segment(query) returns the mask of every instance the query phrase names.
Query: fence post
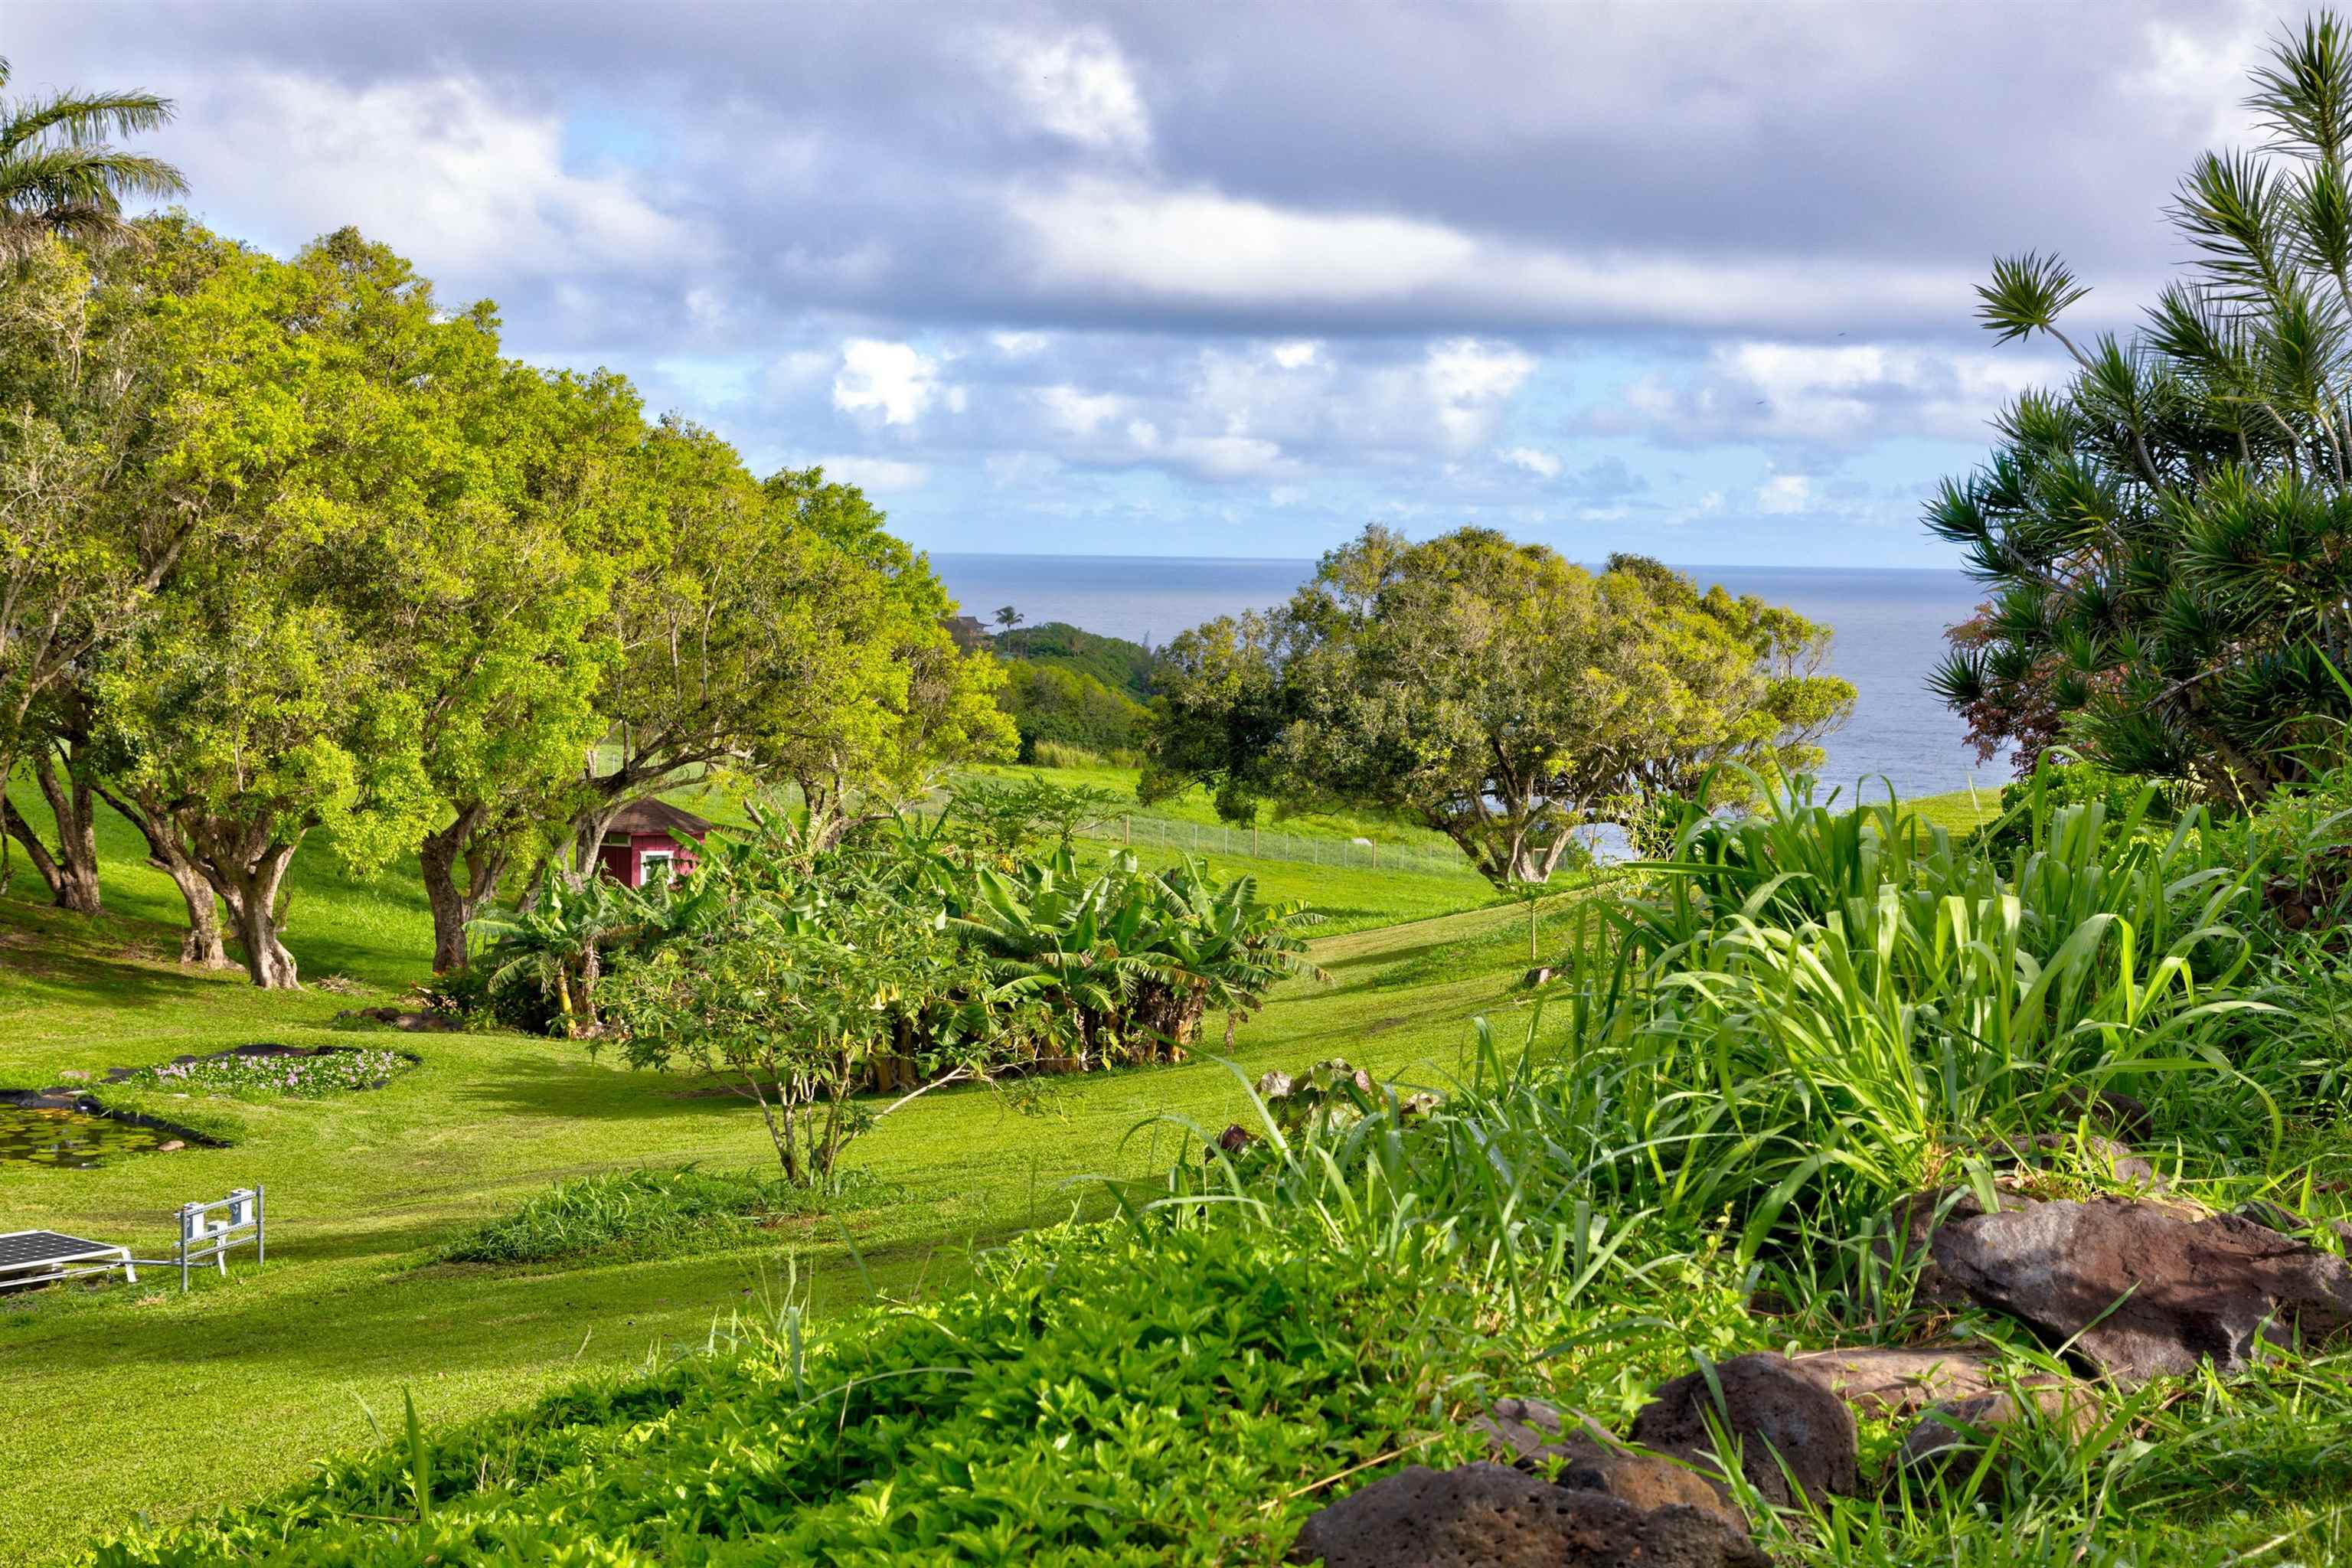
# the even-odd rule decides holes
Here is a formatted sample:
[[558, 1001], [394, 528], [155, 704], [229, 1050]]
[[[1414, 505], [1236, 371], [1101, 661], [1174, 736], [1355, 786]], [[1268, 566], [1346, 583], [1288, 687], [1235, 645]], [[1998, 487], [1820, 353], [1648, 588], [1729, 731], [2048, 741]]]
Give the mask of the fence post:
[[1378, 869], [1378, 847], [1377, 840], [1371, 840], [1370, 845], [1370, 863], [1373, 869]]
[[1131, 846], [1132, 841], [1131, 822], [1131, 815], [1122, 814], [1122, 844]]
[[1259, 856], [1259, 828], [1254, 821], [1252, 826], [1251, 854], [1254, 858]]

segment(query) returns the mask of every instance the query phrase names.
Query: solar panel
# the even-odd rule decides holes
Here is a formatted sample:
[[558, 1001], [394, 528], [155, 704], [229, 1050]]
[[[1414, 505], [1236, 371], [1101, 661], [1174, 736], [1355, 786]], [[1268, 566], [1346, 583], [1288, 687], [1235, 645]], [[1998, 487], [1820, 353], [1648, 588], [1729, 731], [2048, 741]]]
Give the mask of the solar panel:
[[96, 1258], [121, 1256], [121, 1247], [51, 1231], [38, 1230], [0, 1235], [0, 1274], [36, 1267]]

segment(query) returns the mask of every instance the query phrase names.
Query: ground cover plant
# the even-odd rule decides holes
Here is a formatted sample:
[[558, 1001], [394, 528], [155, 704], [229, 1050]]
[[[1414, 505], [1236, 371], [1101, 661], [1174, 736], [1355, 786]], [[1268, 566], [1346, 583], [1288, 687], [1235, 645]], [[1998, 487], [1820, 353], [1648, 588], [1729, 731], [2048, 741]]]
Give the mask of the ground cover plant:
[[416, 1059], [405, 1051], [372, 1047], [328, 1049], [313, 1055], [256, 1055], [221, 1054], [184, 1062], [168, 1062], [136, 1070], [120, 1082], [162, 1091], [253, 1097], [312, 1098], [382, 1088], [395, 1075], [416, 1066]]

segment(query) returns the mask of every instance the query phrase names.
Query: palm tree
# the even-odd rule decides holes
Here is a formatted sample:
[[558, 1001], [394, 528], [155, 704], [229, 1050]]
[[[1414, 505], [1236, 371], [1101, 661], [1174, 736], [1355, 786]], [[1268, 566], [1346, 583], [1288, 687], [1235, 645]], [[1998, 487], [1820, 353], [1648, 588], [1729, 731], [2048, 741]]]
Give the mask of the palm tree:
[[[0, 258], [21, 261], [49, 236], [73, 239], [95, 248], [135, 241], [137, 233], [121, 214], [125, 195], [172, 196], [186, 190], [181, 172], [165, 161], [121, 150], [105, 139], [154, 130], [173, 119], [173, 100], [142, 91], [90, 93], [61, 91], [21, 100], [0, 100]], [[11, 76], [8, 60], [0, 57], [0, 88]]]

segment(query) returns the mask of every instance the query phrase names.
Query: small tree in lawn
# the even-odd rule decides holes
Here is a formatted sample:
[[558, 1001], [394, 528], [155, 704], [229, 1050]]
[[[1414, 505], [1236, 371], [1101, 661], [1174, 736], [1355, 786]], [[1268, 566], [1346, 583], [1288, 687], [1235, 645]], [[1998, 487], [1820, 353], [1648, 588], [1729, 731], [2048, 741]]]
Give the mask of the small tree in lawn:
[[913, 1054], [921, 1058], [928, 1087], [985, 1075], [983, 1030], [971, 1026], [984, 1016], [990, 986], [979, 963], [947, 934], [941, 915], [909, 907], [887, 881], [835, 858], [819, 874], [792, 889], [759, 888], [740, 864], [720, 860], [708, 874], [737, 882], [698, 926], [615, 968], [605, 994], [607, 1017], [625, 1031], [620, 1049], [633, 1068], [709, 1073], [759, 1107], [785, 1178], [796, 1185], [830, 1191], [844, 1146], [913, 1094], [873, 1112], [853, 1099], [877, 1058]]

